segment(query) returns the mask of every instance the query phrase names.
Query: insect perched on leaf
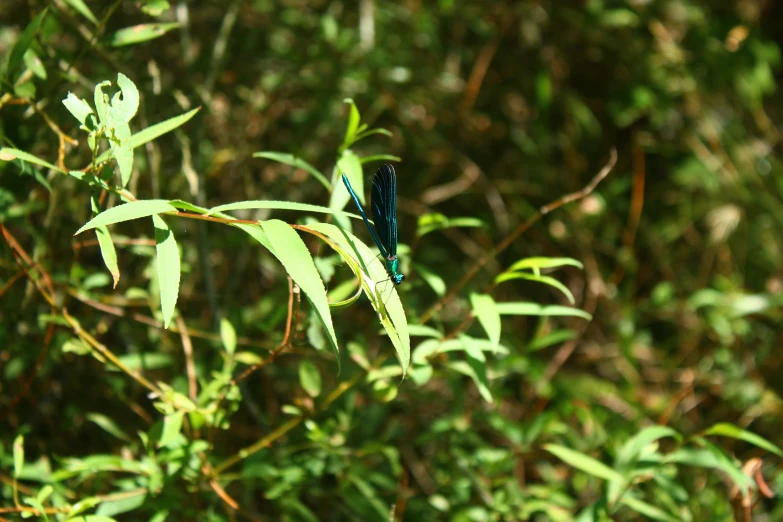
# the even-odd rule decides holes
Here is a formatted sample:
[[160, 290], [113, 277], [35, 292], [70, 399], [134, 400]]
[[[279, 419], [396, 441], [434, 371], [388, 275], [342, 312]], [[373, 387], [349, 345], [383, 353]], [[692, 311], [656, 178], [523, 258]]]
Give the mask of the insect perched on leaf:
[[343, 173], [342, 178], [345, 185], [353, 199], [369, 231], [385, 260], [385, 268], [395, 285], [400, 285], [404, 279], [404, 275], [399, 272], [399, 263], [397, 255], [396, 184], [396, 176], [393, 167], [388, 163], [378, 168], [373, 179], [371, 195], [371, 210], [375, 228], [370, 223], [355, 192], [352, 187], [347, 176]]

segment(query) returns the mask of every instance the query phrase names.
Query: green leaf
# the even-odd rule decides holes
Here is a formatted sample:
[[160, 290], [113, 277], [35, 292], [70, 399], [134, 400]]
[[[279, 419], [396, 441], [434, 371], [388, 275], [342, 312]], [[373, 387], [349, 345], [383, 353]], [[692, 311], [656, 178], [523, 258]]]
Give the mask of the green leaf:
[[471, 293], [470, 297], [473, 313], [478, 319], [487, 334], [490, 341], [494, 344], [498, 344], [500, 340], [501, 330], [501, 319], [495, 301], [490, 295], [484, 294]]
[[[342, 148], [347, 149], [355, 141], [360, 122], [360, 114], [353, 100], [348, 98], [343, 101], [350, 105], [348, 122]], [[352, 178], [351, 181], [353, 183]]]
[[692, 440], [696, 443], [704, 446], [705, 450], [696, 450], [688, 448], [682, 448], [665, 456], [663, 463], [668, 463], [673, 462], [693, 466], [716, 469], [724, 472], [738, 487], [742, 491], [743, 496], [747, 496], [749, 489], [755, 489], [755, 484], [752, 479], [744, 473], [739, 464], [736, 463], [718, 447], [703, 437], [695, 436]]
[[86, 125], [86, 120], [89, 115], [93, 113], [92, 109], [86, 101], [69, 92], [67, 97], [62, 102], [68, 110], [82, 125]]
[[236, 332], [231, 322], [224, 318], [222, 318], [220, 322], [220, 334], [221, 340], [226, 351], [229, 355], [233, 355], [237, 345], [237, 339]]
[[505, 302], [496, 304], [497, 309], [499, 314], [504, 315], [550, 316], [569, 316], [580, 317], [588, 320], [593, 319], [591, 315], [579, 309], [564, 306], [554, 305], [541, 305], [537, 303], [529, 302]]
[[195, 205], [186, 201], [180, 200], [172, 200], [168, 203], [180, 210], [200, 214], [208, 214], [208, 209]]
[[101, 502], [100, 498], [96, 497], [88, 497], [79, 501], [71, 507], [70, 511], [66, 515], [66, 521], [81, 522], [88, 517], [79, 517], [78, 519], [72, 518], [83, 512], [93, 508]]
[[667, 426], [654, 425], [646, 427], [640, 432], [627, 441], [619, 451], [616, 458], [616, 468], [619, 470], [627, 470], [630, 465], [637, 459], [644, 448], [661, 438], [668, 437], [672, 437], [679, 441], [681, 437], [677, 431]]
[[[109, 103], [108, 95], [103, 92], [103, 87], [107, 87], [111, 85], [110, 81], [106, 80], [97, 84], [94, 89], [94, 101], [99, 123], [104, 126], [107, 124]], [[99, 159], [98, 163], [104, 160]]]
[[14, 76], [17, 69], [22, 63], [25, 54], [32, 44], [39, 29], [42, 21], [48, 10], [48, 6], [38, 14], [33, 19], [26, 27], [14, 45], [9, 55], [5, 71], [10, 83], [14, 83]]
[[151, 216], [157, 214], [168, 212], [177, 212], [177, 209], [170, 204], [168, 200], [141, 200], [124, 204], [108, 209], [99, 214], [79, 229], [74, 235], [78, 235], [82, 232], [101, 226], [105, 226], [117, 223]]
[[318, 397], [322, 390], [322, 379], [317, 367], [313, 362], [308, 359], [305, 359], [300, 362], [298, 371], [299, 375], [299, 380], [302, 387], [308, 395], [314, 398]]
[[469, 377], [472, 379], [480, 394], [485, 401], [489, 403], [493, 403], [493, 398], [489, 390], [486, 372], [486, 363], [473, 358], [469, 358], [470, 362], [460, 361], [451, 361], [446, 365], [451, 369]]
[[386, 154], [381, 154], [377, 155], [373, 155], [362, 157], [360, 159], [360, 163], [362, 164], [379, 161], [388, 162], [399, 162], [403, 159], [397, 156]]
[[[333, 225], [320, 223], [303, 227], [325, 236], [331, 240], [338, 249], [338, 253], [350, 264], [359, 265], [359, 272], [356, 276], [361, 277], [363, 290], [376, 311], [382, 324], [394, 346], [405, 377], [410, 361], [410, 340], [407, 321], [401, 301], [394, 285], [389, 282], [384, 266], [378, 258], [375, 249], [371, 249], [355, 236]], [[381, 280], [378, 286], [374, 283]], [[384, 290], [380, 296], [381, 288]]]
[[376, 128], [357, 133], [355, 138], [354, 143], [360, 140], [372, 135], [379, 134], [384, 135], [388, 137], [392, 137], [394, 135], [386, 129], [380, 128]]
[[[173, 360], [170, 354], [162, 353], [132, 353], [119, 356], [118, 359], [131, 370], [144, 370], [146, 371], [163, 368], [173, 365]], [[108, 367], [113, 370], [113, 366]]]
[[246, 351], [235, 353], [234, 360], [240, 363], [251, 366], [257, 364], [261, 363], [263, 360], [261, 356], [252, 352]]
[[555, 444], [546, 444], [543, 448], [562, 460], [567, 464], [588, 474], [608, 481], [622, 481], [623, 477], [618, 473], [606, 465], [594, 458], [583, 453]]
[[19, 477], [22, 471], [24, 464], [24, 437], [21, 433], [14, 439], [13, 446], [13, 457], [14, 477], [17, 478]]
[[45, 68], [42, 61], [38, 56], [32, 49], [28, 49], [24, 56], [24, 62], [28, 69], [32, 71], [34, 75], [41, 79], [46, 80], [48, 76]]
[[84, 2], [83, 0], [64, 0], [66, 4], [70, 5], [74, 9], [91, 22], [96, 25], [99, 23], [97, 19], [89, 8]]
[[4, 147], [5, 148], [0, 148], [0, 161], [10, 161], [17, 159], [35, 164], [54, 170], [58, 172], [64, 173], [66, 172], [56, 166], [26, 152], [17, 149]]
[[[172, 131], [181, 126], [191, 119], [201, 108], [197, 108], [177, 116], [151, 126], [131, 136], [127, 141], [126, 148], [134, 149], [161, 136], [162, 135]], [[96, 160], [96, 164], [106, 161], [113, 156], [113, 150], [109, 150], [100, 155]]]
[[163, 447], [167, 447], [176, 442], [181, 431], [185, 412], [180, 411], [164, 416], [164, 421], [163, 428], [160, 439], [157, 445], [158, 448]]
[[346, 174], [350, 182], [360, 201], [364, 204], [365, 200], [364, 193], [364, 177], [361, 165], [357, 156], [351, 150], [345, 150], [337, 163], [336, 172], [337, 176], [334, 182], [330, 199], [329, 207], [336, 210], [343, 209], [351, 198], [344, 183], [341, 178], [342, 173]]
[[302, 159], [289, 153], [267, 151], [263, 152], [257, 152], [252, 155], [254, 157], [269, 159], [275, 161], [291, 166], [295, 168], [302, 169], [309, 173], [324, 186], [328, 191], [331, 187], [330, 184], [325, 176], [309, 163]]
[[527, 347], [528, 352], [537, 351], [558, 343], [567, 341], [576, 338], [577, 332], [571, 329], [562, 329], [542, 335], [531, 340]]
[[705, 435], [717, 435], [724, 436], [744, 441], [783, 458], [783, 451], [775, 445], [760, 436], [740, 428], [730, 423], [719, 423], [714, 425], [704, 432]]
[[432, 289], [440, 298], [445, 295], [447, 289], [446, 284], [440, 276], [421, 265], [415, 263], [414, 268], [416, 272]]
[[111, 274], [113, 279], [113, 287], [115, 289], [120, 279], [120, 273], [118, 264], [116, 251], [109, 231], [106, 226], [100, 226], [95, 229], [103, 261]]
[[415, 324], [409, 324], [408, 327], [409, 331], [409, 335], [413, 336], [428, 337], [443, 339], [443, 333], [436, 329], [425, 325]]
[[422, 215], [418, 218], [418, 222], [417, 235], [420, 237], [434, 231], [448, 228], [469, 227], [481, 227], [485, 225], [480, 219], [469, 217], [458, 217], [450, 218], [440, 213], [430, 213]]
[[506, 281], [518, 279], [523, 279], [546, 284], [555, 288], [562, 292], [568, 299], [571, 304], [575, 304], [575, 300], [570, 290], [562, 283], [553, 277], [519, 272], [504, 272], [495, 279], [495, 284], [499, 284]]
[[122, 123], [114, 127], [114, 137], [120, 142], [112, 141], [112, 145], [113, 155], [119, 167], [121, 178], [121, 187], [126, 187], [131, 177], [133, 169], [133, 149], [127, 145], [131, 134], [130, 128], [127, 123]]
[[626, 494], [620, 500], [620, 502], [629, 508], [651, 520], [655, 520], [663, 522], [678, 522], [682, 520], [682, 518], [670, 515], [661, 509], [641, 500]]
[[232, 203], [217, 206], [208, 210], [207, 215], [215, 214], [219, 212], [223, 212], [235, 210], [258, 209], [289, 210], [296, 210], [306, 212], [311, 212], [350, 217], [356, 219], [361, 219], [361, 216], [347, 212], [316, 205], [285, 201], [257, 200]]
[[132, 511], [143, 505], [147, 497], [146, 492], [141, 492], [137, 495], [128, 496], [128, 492], [124, 491], [119, 491], [114, 494], [109, 494], [105, 496], [109, 498], [116, 498], [116, 500], [105, 500], [99, 505], [96, 511], [96, 515], [101, 515], [107, 517]]
[[558, 268], [564, 266], [574, 266], [583, 269], [583, 264], [575, 259], [569, 258], [532, 257], [529, 257], [515, 262], [507, 271], [515, 271], [528, 269], [535, 270], [550, 268]]
[[[116, 94], [112, 100], [108, 113], [108, 126], [115, 126], [119, 124], [127, 124], [136, 115], [139, 105], [139, 92], [136, 86], [130, 79], [121, 73], [118, 73], [117, 84], [121, 90], [121, 94]], [[127, 137], [130, 138], [130, 132]]]
[[[270, 220], [262, 223], [261, 226], [267, 237], [271, 247], [270, 251], [283, 265], [289, 275], [309, 299], [319, 320], [329, 335], [329, 339], [335, 351], [339, 355], [339, 350], [330, 312], [325, 287], [316, 268], [311, 255], [301, 238], [288, 224], [278, 220]], [[340, 360], [338, 356], [338, 368]]]
[[88, 420], [96, 424], [105, 431], [111, 435], [123, 441], [131, 441], [130, 437], [110, 418], [100, 413], [89, 413], [84, 417]]
[[131, 45], [158, 38], [164, 35], [171, 30], [179, 28], [179, 23], [174, 22], [170, 23], [162, 23], [142, 24], [121, 29], [115, 32], [110, 39], [110, 44], [115, 47]]
[[167, 328], [174, 314], [179, 291], [181, 268], [179, 250], [173, 233], [163, 219], [158, 215], [152, 215], [155, 228], [158, 282], [160, 293], [161, 309], [164, 321], [164, 328]]
[[166, 0], [145, 0], [141, 8], [144, 13], [151, 16], [155, 17], [160, 16], [164, 12], [170, 8], [170, 3]]

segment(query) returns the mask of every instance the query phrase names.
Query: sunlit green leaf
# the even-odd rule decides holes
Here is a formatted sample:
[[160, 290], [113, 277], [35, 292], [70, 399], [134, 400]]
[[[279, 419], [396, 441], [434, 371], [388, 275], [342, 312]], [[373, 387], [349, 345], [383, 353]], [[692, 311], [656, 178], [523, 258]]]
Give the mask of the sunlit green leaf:
[[160, 23], [144, 24], [128, 27], [117, 31], [110, 37], [110, 44], [115, 47], [130, 45], [158, 38], [164, 35], [168, 32], [179, 27], [179, 23], [174, 22], [170, 23]]
[[236, 331], [230, 321], [223, 317], [220, 322], [220, 335], [223, 346], [229, 355], [233, 355], [236, 349], [237, 341]]
[[777, 455], [779, 457], [783, 458], [783, 451], [778, 447], [760, 436], [729, 423], [719, 423], [714, 425], [704, 432], [705, 435], [719, 435], [741, 440]]
[[320, 395], [322, 387], [322, 382], [320, 373], [314, 363], [308, 359], [305, 359], [300, 362], [298, 371], [300, 384], [307, 394], [314, 398]]
[[155, 234], [157, 261], [157, 268], [161, 306], [164, 322], [164, 327], [167, 328], [173, 316], [178, 298], [181, 270], [179, 250], [173, 233], [163, 219], [157, 215], [152, 215], [155, 229]]
[[331, 188], [331, 185], [325, 176], [313, 166], [301, 158], [289, 153], [265, 151], [263, 152], [257, 152], [253, 154], [253, 157], [263, 158], [268, 159], [292, 166], [292, 167], [302, 169], [309, 173], [324, 186], [327, 190]]
[[178, 210], [170, 204], [167, 200], [140, 200], [113, 207], [102, 212], [80, 228], [74, 235], [78, 235], [82, 232], [101, 226], [105, 226], [117, 223], [146, 217], [167, 212], [175, 212]]
[[[194, 116], [201, 108], [195, 108], [188, 112], [148, 127], [133, 135], [127, 140], [126, 148], [134, 149], [180, 127]], [[105, 161], [112, 157], [113, 151], [109, 150], [101, 154], [96, 160], [97, 164]]]
[[556, 305], [541, 305], [537, 303], [529, 302], [506, 302], [495, 304], [500, 315], [518, 315], [541, 316], [567, 316], [580, 317], [588, 320], [593, 319], [591, 315], [581, 310], [574, 308]]
[[339, 352], [336, 336], [333, 325], [324, 284], [316, 268], [311, 255], [301, 238], [288, 224], [278, 220], [270, 220], [262, 223], [261, 226], [268, 239], [272, 254], [282, 263], [290, 277], [294, 280], [313, 305], [316, 315], [328, 334], [329, 339], [335, 351]]
[[470, 298], [473, 312], [486, 332], [490, 341], [495, 344], [499, 343], [501, 332], [501, 318], [494, 300], [489, 294], [483, 294], [471, 293]]
[[546, 444], [543, 448], [562, 460], [569, 465], [593, 476], [609, 481], [622, 481], [623, 477], [618, 473], [593, 457], [566, 447], [554, 444]]

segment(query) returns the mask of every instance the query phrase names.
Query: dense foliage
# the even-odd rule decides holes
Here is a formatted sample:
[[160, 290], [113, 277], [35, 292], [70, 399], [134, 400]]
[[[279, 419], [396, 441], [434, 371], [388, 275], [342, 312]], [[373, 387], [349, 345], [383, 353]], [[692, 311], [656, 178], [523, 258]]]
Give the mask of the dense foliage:
[[[658, 521], [781, 520], [783, 371], [783, 179], [780, 94], [783, 6], [767, 0], [636, 0], [419, 2], [223, 0], [210, 2], [41, 0], [0, 2], [0, 229], [0, 521], [22, 517], [44, 520], [243, 520]], [[360, 195], [368, 198], [370, 176], [384, 162], [397, 169], [402, 286], [392, 285], [338, 175], [345, 172]]]

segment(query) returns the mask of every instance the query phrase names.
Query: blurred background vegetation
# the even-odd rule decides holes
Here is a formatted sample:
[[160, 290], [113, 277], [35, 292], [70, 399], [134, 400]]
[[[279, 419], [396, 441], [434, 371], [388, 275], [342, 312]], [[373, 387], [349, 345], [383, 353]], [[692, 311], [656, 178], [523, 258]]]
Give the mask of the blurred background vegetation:
[[[106, 208], [121, 201], [53, 170], [17, 160], [0, 162], [0, 212], [5, 238], [0, 259], [0, 519], [61, 519], [78, 514], [89, 520], [404, 520], [499, 521], [528, 520], [783, 520], [780, 431], [783, 387], [783, 193], [780, 92], [783, 4], [771, 0], [333, 1], [4, 0], [0, 5], [0, 50], [5, 66], [0, 92], [0, 146], [25, 151], [68, 170], [88, 169], [92, 158], [84, 134], [61, 102], [70, 91], [91, 102], [95, 85], [123, 73], [138, 86], [141, 101], [133, 133], [201, 106], [188, 123], [138, 148], [128, 190], [139, 199], [181, 199], [205, 207], [245, 200], [283, 200], [328, 205], [329, 194], [308, 171], [252, 155], [272, 150], [295, 154], [329, 179], [341, 151], [351, 97], [368, 125], [390, 130], [352, 146], [359, 156], [398, 155], [398, 207], [405, 283], [399, 289], [409, 324], [416, 325], [435, 302], [445, 305], [412, 338], [413, 359], [429, 335], [484, 334], [468, 299], [518, 259], [541, 256], [574, 258], [583, 264], [553, 273], [592, 318], [504, 315], [500, 353], [487, 352], [484, 379], [459, 372], [460, 349], [432, 359], [432, 375], [399, 381], [393, 348], [365, 299], [332, 314], [342, 354], [342, 373], [306, 300], [297, 303], [289, 335], [285, 332], [290, 291], [285, 272], [274, 257], [238, 230], [195, 220], [168, 219], [180, 243], [183, 271], [176, 320], [168, 331], [160, 323], [153, 230], [145, 220], [112, 226], [122, 277], [115, 289], [93, 235], [71, 236], [91, 218], [90, 191]], [[199, 392], [215, 387], [203, 403], [230, 413], [230, 424], [203, 431], [160, 405], [137, 381], [89, 352], [80, 329], [123, 360], [133, 371], [187, 396], [196, 374]], [[442, 299], [471, 267], [546, 204], [586, 187], [615, 149], [618, 164], [592, 193], [545, 216], [488, 263], [453, 299]], [[562, 293], [536, 282], [513, 280], [492, 290], [494, 300], [569, 305]], [[331, 291], [352, 274], [337, 257], [306, 238]], [[449, 227], [422, 236], [421, 225], [434, 214], [480, 220], [481, 227]], [[56, 300], [49, 304], [38, 290], [48, 276]], [[254, 364], [262, 366], [233, 387], [228, 381]], [[307, 222], [303, 214], [273, 212], [288, 222]], [[240, 219], [267, 219], [268, 213], [244, 212]], [[381, 162], [364, 163], [365, 180]]]

